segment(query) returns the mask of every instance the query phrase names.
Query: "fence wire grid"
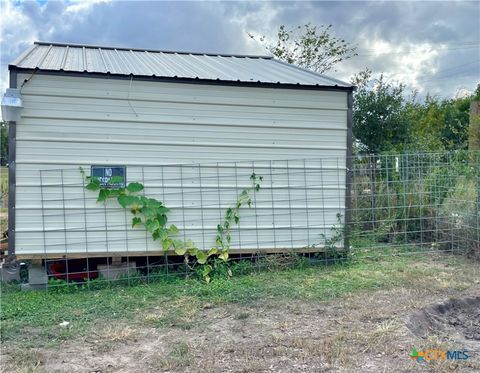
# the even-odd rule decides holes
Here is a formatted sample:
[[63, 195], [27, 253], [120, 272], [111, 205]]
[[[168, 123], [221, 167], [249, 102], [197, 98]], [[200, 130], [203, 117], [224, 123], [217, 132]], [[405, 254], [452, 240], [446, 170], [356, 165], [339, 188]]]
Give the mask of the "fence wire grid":
[[[355, 256], [391, 255], [439, 251], [480, 256], [480, 153], [463, 151], [450, 153], [424, 153], [393, 155], [363, 155], [354, 157], [280, 160], [245, 162], [223, 162], [212, 164], [186, 164], [127, 167], [127, 182], [138, 182], [144, 184], [143, 195], [161, 200], [170, 210], [167, 223], [179, 227], [179, 238], [193, 241], [198, 248], [207, 250], [215, 246], [216, 227], [224, 220], [226, 209], [234, 205], [243, 190], [250, 190], [253, 204], [240, 208], [240, 221], [231, 228], [230, 264], [240, 267], [244, 260], [252, 260], [253, 266], [289, 265], [295, 262], [328, 264], [351, 260]], [[132, 283], [175, 275], [188, 276], [195, 272], [195, 264], [173, 254], [163, 252], [160, 243], [151, 239], [150, 233], [143, 227], [132, 228], [130, 212], [113, 201], [97, 203], [97, 194], [85, 189], [85, 182], [78, 167], [61, 169], [46, 169], [39, 172], [38, 186], [31, 186], [24, 200], [17, 201], [16, 247], [18, 257], [42, 259], [51, 284], [66, 280], [71, 284], [108, 280], [126, 281]], [[252, 187], [251, 174], [261, 176], [260, 189]]]

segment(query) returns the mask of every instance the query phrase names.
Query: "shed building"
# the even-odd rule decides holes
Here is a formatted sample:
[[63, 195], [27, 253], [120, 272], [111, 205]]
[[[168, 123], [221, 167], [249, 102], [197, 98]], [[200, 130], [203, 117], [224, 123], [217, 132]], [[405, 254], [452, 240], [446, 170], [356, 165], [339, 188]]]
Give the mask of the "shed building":
[[[128, 182], [136, 181], [145, 183], [145, 193], [163, 200], [172, 210], [170, 220], [188, 237], [205, 249], [214, 245], [216, 223], [221, 217], [221, 210], [233, 202], [252, 171], [264, 176], [264, 189], [255, 196], [256, 211], [247, 211], [232, 240], [232, 251], [300, 249], [312, 246], [312, 228], [325, 229], [336, 224], [337, 215], [345, 216], [348, 200], [346, 179], [351, 140], [352, 85], [263, 56], [176, 52], [37, 42], [10, 65], [10, 87], [21, 89], [23, 107], [20, 121], [10, 124], [10, 160], [9, 253], [21, 258], [104, 255], [159, 252], [158, 244], [147, 238], [143, 229], [128, 227], [125, 212], [113, 205], [97, 204], [94, 196], [84, 189], [79, 167], [90, 173], [91, 166], [125, 167]], [[320, 176], [313, 171], [329, 170]]]

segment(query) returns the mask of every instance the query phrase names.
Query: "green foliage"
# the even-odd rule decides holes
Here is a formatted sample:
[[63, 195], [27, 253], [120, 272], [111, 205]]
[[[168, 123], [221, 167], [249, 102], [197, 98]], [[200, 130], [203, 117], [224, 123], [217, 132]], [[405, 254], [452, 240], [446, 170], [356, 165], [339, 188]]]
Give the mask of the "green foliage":
[[469, 111], [471, 98], [446, 99], [442, 100], [428, 95], [423, 104], [412, 105], [412, 130], [416, 137], [412, 141], [412, 145], [423, 144], [422, 148], [426, 150], [444, 150], [467, 149], [468, 145], [469, 119]]
[[257, 37], [249, 33], [250, 38], [259, 42], [275, 57], [288, 63], [297, 65], [303, 68], [309, 69], [319, 73], [324, 73], [332, 69], [335, 65], [356, 55], [356, 48], [351, 45], [343, 39], [335, 37], [333, 34], [332, 25], [325, 26], [325, 25], [316, 26], [309, 23], [302, 26], [299, 26], [288, 29], [285, 25], [281, 25], [278, 29], [277, 34], [277, 40], [273, 43], [267, 40], [265, 36]]
[[[170, 210], [164, 206], [162, 202], [152, 198], [148, 198], [137, 194], [143, 190], [143, 185], [136, 182], [129, 183], [125, 188], [116, 188], [102, 187], [99, 179], [91, 176], [85, 176], [87, 183], [84, 188], [91, 191], [98, 191], [98, 195], [97, 202], [105, 202], [109, 199], [115, 199], [122, 208], [128, 208], [133, 215], [132, 222], [132, 227], [143, 225], [155, 241], [159, 240], [164, 251], [174, 250], [178, 247], [183, 247], [182, 243], [175, 238], [178, 234], [178, 229], [174, 224], [168, 225], [168, 219], [167, 214]], [[120, 181], [117, 176], [109, 181], [109, 185], [117, 185]]]
[[[352, 185], [355, 207], [352, 211], [352, 238], [351, 243], [355, 248], [364, 247], [376, 248], [389, 244], [401, 246], [408, 245], [418, 250], [422, 248], [451, 249], [452, 225], [457, 224], [455, 235], [470, 242], [474, 241], [469, 234], [467, 221], [468, 217], [479, 216], [475, 206], [475, 183], [478, 183], [479, 163], [472, 160], [473, 152], [458, 151], [449, 153], [405, 154], [394, 156], [367, 157], [368, 161], [376, 167], [370, 172], [362, 173], [358, 172]], [[356, 170], [370, 170], [364, 159], [356, 159]]]
[[322, 233], [320, 235], [323, 242], [323, 246], [326, 251], [328, 255], [334, 259], [338, 258], [342, 256], [342, 254], [339, 250], [339, 245], [344, 241], [346, 234], [346, 227], [342, 220], [342, 215], [338, 212], [336, 216], [337, 221], [337, 225], [333, 225], [330, 229], [331, 233], [329, 235]]
[[360, 143], [359, 150], [369, 153], [379, 154], [387, 152], [417, 151], [442, 151], [466, 149], [468, 145], [469, 121], [469, 112], [470, 104], [479, 94], [478, 89], [474, 95], [464, 98], [445, 99], [429, 96], [422, 102], [418, 101], [414, 91], [408, 96], [404, 84], [388, 82], [382, 74], [378, 79], [372, 78], [372, 72], [368, 69], [354, 76], [352, 83], [358, 87], [354, 95], [353, 120], [353, 135]]
[[[166, 253], [172, 250], [178, 255], [183, 255], [188, 266], [194, 269], [197, 265], [201, 266], [197, 271], [206, 282], [210, 282], [212, 273], [220, 267], [218, 259], [224, 263], [228, 262], [231, 239], [230, 229], [233, 224], [238, 224], [240, 220], [240, 208], [245, 205], [252, 207], [251, 190], [260, 191], [260, 183], [264, 178], [253, 173], [250, 177], [252, 187], [241, 192], [234, 206], [227, 209], [224, 222], [217, 226], [216, 246], [206, 251], [200, 249], [190, 240], [185, 241], [178, 239], [179, 229], [173, 224], [168, 225], [168, 215], [169, 209], [160, 201], [137, 194], [145, 188], [141, 183], [133, 182], [122, 188], [109, 187], [123, 183], [123, 179], [117, 176], [110, 179], [108, 187], [102, 187], [99, 178], [85, 175], [84, 169], [79, 168], [86, 182], [85, 189], [98, 192], [97, 202], [105, 202], [109, 199], [115, 199], [122, 208], [129, 209], [132, 215], [132, 228], [143, 226], [151, 235], [154, 241], [159, 241], [162, 250]], [[190, 257], [195, 257], [195, 263], [190, 262]], [[233, 274], [228, 270], [229, 275]]]
[[[238, 197], [238, 198], [234, 206], [227, 209], [225, 214], [225, 218], [223, 223], [217, 225], [217, 233], [216, 240], [217, 248], [223, 251], [228, 250], [231, 240], [231, 236], [230, 229], [233, 224], [238, 224], [240, 220], [240, 209], [243, 205], [247, 205], [250, 208], [252, 205], [252, 201], [249, 189], [244, 189]], [[258, 191], [260, 190], [260, 182], [263, 181], [263, 177], [252, 173], [250, 179], [253, 184], [251, 189]]]
[[[244, 190], [240, 193], [234, 206], [227, 208], [223, 222], [217, 225], [217, 233], [215, 241], [216, 246], [209, 250], [204, 257], [201, 258], [202, 262], [198, 261], [201, 264], [205, 264], [202, 273], [203, 278], [208, 282], [211, 280], [211, 274], [222, 270], [221, 262], [217, 261], [219, 259], [225, 263], [228, 261], [229, 255], [229, 251], [231, 240], [231, 228], [234, 224], [238, 225], [240, 221], [240, 209], [246, 205], [251, 208], [253, 203], [251, 193], [254, 190], [258, 192], [261, 188], [260, 184], [264, 178], [253, 173], [250, 176], [250, 180], [253, 185], [249, 188]], [[230, 277], [232, 273], [229, 268], [227, 272]]]
[[372, 79], [372, 72], [368, 69], [354, 76], [352, 83], [358, 87], [354, 97], [353, 118], [353, 136], [362, 143], [368, 153], [378, 153], [395, 150], [398, 146], [409, 142], [409, 134], [410, 124], [407, 113], [407, 106], [408, 102], [405, 98], [405, 86], [401, 84], [397, 85], [388, 82], [382, 74], [379, 79]]

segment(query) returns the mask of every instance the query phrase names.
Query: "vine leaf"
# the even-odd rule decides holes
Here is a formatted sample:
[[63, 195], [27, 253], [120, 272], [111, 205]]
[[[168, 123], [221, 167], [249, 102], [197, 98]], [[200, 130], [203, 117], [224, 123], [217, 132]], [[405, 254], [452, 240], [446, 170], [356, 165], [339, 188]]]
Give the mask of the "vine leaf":
[[211, 248], [208, 252], [208, 256], [210, 256], [214, 255], [218, 253], [218, 249], [215, 247]]
[[132, 220], [132, 228], [136, 226], [136, 225], [140, 225], [142, 222], [141, 218], [137, 217], [134, 217]]
[[102, 202], [106, 201], [106, 200], [109, 196], [109, 190], [105, 189], [101, 189], [98, 196], [97, 201], [98, 202]]
[[196, 254], [197, 262], [202, 265], [206, 263], [208, 258], [207, 253], [203, 252], [205, 251], [198, 250]]
[[213, 268], [209, 265], [205, 265], [203, 268], [202, 273], [202, 275], [205, 281], [208, 283], [211, 281], [211, 277], [208, 275], [212, 272]]
[[87, 189], [91, 191], [95, 191], [99, 190], [101, 186], [100, 181], [96, 178], [89, 178], [89, 183], [85, 186], [86, 188]]
[[132, 193], [136, 193], [144, 189], [144, 186], [141, 184], [137, 182], [131, 182], [133, 183], [129, 183], [127, 187], [127, 190]]
[[158, 220], [152, 219], [148, 219], [147, 221], [146, 219], [145, 225], [147, 230], [152, 233], [160, 228], [160, 224], [159, 224]]
[[125, 179], [121, 176], [117, 175], [118, 176], [114, 176], [109, 179], [108, 182], [109, 185], [122, 184], [124, 180]]
[[228, 250], [223, 250], [221, 254], [218, 255], [218, 258], [226, 262], [228, 260], [229, 256]]
[[188, 248], [186, 244], [183, 241], [179, 240], [174, 240], [173, 242], [174, 250], [177, 255], [185, 255], [187, 252]]
[[163, 250], [166, 251], [168, 251], [173, 244], [173, 242], [172, 240], [167, 238], [168, 239], [162, 239], [161, 241]]
[[125, 195], [126, 194], [122, 194], [117, 197], [118, 204], [119, 203], [123, 208], [127, 208], [125, 207], [135, 204], [139, 202], [137, 197], [133, 196]]

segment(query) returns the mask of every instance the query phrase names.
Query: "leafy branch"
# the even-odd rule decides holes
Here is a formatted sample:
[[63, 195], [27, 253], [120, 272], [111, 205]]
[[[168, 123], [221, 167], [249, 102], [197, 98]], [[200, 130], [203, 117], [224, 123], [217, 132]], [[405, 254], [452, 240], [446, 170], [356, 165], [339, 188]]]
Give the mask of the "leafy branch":
[[317, 26], [310, 23], [301, 26], [287, 28], [284, 24], [278, 27], [276, 38], [273, 43], [265, 36], [257, 36], [248, 32], [250, 38], [257, 41], [264, 46], [267, 51], [277, 58], [291, 64], [295, 64], [303, 68], [309, 69], [319, 73], [324, 73], [335, 68], [338, 63], [356, 56], [356, 47], [347, 42], [343, 39], [335, 36], [332, 29], [332, 25], [321, 25]]

